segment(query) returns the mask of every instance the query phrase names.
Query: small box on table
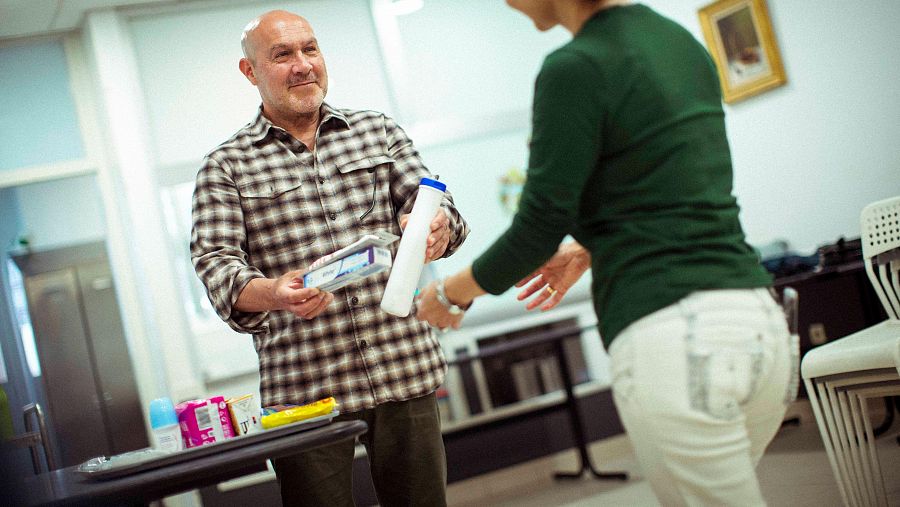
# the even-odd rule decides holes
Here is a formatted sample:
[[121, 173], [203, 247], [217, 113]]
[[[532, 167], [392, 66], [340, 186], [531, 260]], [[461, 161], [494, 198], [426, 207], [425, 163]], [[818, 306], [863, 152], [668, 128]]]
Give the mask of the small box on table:
[[207, 399], [192, 400], [180, 403], [175, 408], [184, 442], [184, 448], [189, 448], [220, 441], [233, 437], [234, 433], [230, 419], [228, 409], [223, 396], [215, 396]]

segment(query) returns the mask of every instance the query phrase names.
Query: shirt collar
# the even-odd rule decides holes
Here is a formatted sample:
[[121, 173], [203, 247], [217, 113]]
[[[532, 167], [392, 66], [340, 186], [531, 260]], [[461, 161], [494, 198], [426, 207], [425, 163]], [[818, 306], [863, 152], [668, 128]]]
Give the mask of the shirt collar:
[[[266, 138], [272, 129], [283, 131], [285, 130], [275, 125], [267, 118], [263, 114], [263, 106], [260, 105], [255, 119], [248, 127], [248, 135], [253, 143], [257, 143]], [[333, 120], [342, 123], [346, 128], [350, 127], [349, 121], [343, 113], [337, 109], [323, 102], [320, 111], [320, 125], [324, 125]]]

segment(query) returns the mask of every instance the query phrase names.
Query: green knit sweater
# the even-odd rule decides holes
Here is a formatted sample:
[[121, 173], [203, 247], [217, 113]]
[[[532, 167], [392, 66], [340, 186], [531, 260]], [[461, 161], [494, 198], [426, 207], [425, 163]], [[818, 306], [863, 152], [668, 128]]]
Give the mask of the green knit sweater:
[[479, 285], [492, 294], [502, 293], [552, 256], [561, 240], [569, 234], [592, 252], [592, 293], [604, 343], [608, 346], [619, 332], [635, 320], [671, 304], [694, 291], [703, 289], [760, 287], [772, 283], [752, 248], [746, 244], [732, 190], [732, 169], [717, 75], [708, 53], [688, 31], [645, 6], [635, 5], [600, 10], [571, 41], [546, 57], [535, 85], [530, 159], [519, 209], [509, 229], [473, 263], [473, 273]]

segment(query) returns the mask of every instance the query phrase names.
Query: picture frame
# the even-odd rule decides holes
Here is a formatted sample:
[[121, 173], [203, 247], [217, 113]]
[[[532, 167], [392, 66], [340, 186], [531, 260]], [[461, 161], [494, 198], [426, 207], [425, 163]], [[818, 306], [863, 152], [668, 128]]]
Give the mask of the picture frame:
[[722, 87], [724, 102], [733, 103], [782, 85], [787, 81], [765, 0], [717, 0], [699, 10], [700, 23], [710, 53], [716, 65]]

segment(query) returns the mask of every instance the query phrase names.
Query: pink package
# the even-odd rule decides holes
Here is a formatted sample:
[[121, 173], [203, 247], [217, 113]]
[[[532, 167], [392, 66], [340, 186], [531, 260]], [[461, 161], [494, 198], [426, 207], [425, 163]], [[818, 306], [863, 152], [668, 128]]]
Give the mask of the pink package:
[[175, 406], [176, 415], [178, 419], [185, 448], [188, 448], [225, 440], [234, 436], [227, 406], [223, 396], [215, 396], [208, 399], [184, 401]]

